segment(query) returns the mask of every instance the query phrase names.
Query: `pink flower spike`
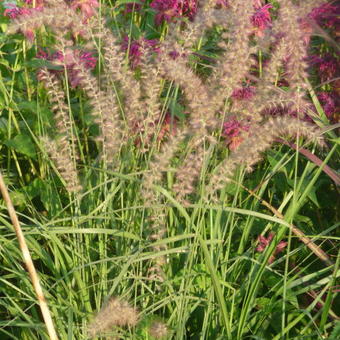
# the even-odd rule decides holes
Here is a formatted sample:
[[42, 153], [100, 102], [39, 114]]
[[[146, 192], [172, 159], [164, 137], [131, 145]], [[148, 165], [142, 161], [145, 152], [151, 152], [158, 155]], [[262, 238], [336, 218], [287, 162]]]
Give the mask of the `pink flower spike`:
[[142, 52], [142, 46], [143, 46], [150, 49], [154, 52], [159, 52], [158, 44], [158, 40], [154, 39], [150, 40], [149, 39], [141, 38], [138, 40], [130, 40], [128, 36], [124, 36], [123, 41], [121, 46], [123, 51], [128, 51], [129, 53], [129, 57], [131, 64], [132, 68], [136, 68], [139, 64], [141, 60]]
[[170, 22], [172, 18], [180, 16], [181, 12], [178, 0], [154, 0], [150, 3], [150, 7], [154, 9], [158, 12], [155, 17], [155, 21], [156, 25], [159, 25], [164, 21]]
[[318, 94], [317, 95], [318, 98], [328, 119], [334, 118], [333, 117], [333, 116], [339, 108], [340, 107], [339, 98], [334, 93], [328, 92], [323, 91]]
[[316, 22], [320, 25], [324, 25], [328, 27], [337, 26], [339, 25], [339, 21], [338, 18], [340, 14], [340, 8], [339, 4], [336, 4], [327, 3], [315, 8], [309, 13], [308, 17]]
[[286, 246], [287, 246], [288, 242], [282, 241], [280, 241], [276, 248], [275, 253], [276, 254], [277, 254], [283, 251]]
[[27, 15], [29, 15], [31, 12], [31, 10], [27, 8], [23, 8], [17, 7], [14, 5], [9, 8], [5, 9], [4, 14], [4, 16], [6, 16], [10, 18], [10, 19], [14, 19], [20, 16]]
[[[141, 10], [143, 5], [144, 4], [136, 3], [132, 0], [131, 1], [131, 3], [127, 3], [125, 6], [125, 10], [124, 12], [125, 14], [130, 13], [132, 13], [134, 11], [136, 12]], [[145, 0], [141, 0], [139, 1], [144, 3]]]
[[[258, 236], [258, 246], [256, 247], [256, 251], [261, 253], [264, 252], [267, 247], [272, 241], [275, 235], [274, 233], [270, 233], [267, 238], [265, 236], [261, 235]], [[275, 256], [284, 250], [284, 249], [287, 245], [287, 242], [284, 241], [280, 241], [278, 245], [276, 247], [273, 255], [269, 257], [268, 263], [270, 264], [275, 260]]]
[[80, 59], [87, 69], [94, 69], [96, 65], [97, 61], [98, 60], [94, 57], [93, 56], [91, 52], [82, 52], [80, 55]]
[[155, 17], [155, 22], [158, 27], [163, 21], [170, 22], [173, 18], [177, 18], [183, 16], [193, 20], [196, 14], [197, 10], [197, 0], [153, 0], [149, 6], [154, 9], [157, 13]]
[[71, 8], [75, 10], [79, 8], [82, 13], [84, 14], [85, 20], [86, 21], [90, 18], [96, 14], [96, 8], [99, 8], [99, 5], [98, 0], [73, 0], [71, 4]]
[[269, 9], [274, 7], [270, 4], [268, 4], [262, 7], [255, 6], [256, 11], [254, 15], [251, 17], [251, 21], [253, 25], [256, 30], [255, 34], [258, 36], [262, 37], [264, 34], [264, 30], [270, 27], [271, 25], [271, 18], [270, 16]]
[[244, 87], [234, 90], [232, 94], [232, 98], [239, 100], [245, 100], [249, 99], [253, 97], [255, 93], [255, 87], [253, 86], [246, 86], [248, 87]]
[[226, 138], [227, 146], [228, 144], [229, 149], [233, 151], [237, 149], [240, 144], [242, 143], [243, 139], [240, 135], [242, 131], [248, 131], [250, 126], [246, 123], [240, 121], [233, 117], [230, 117], [228, 121], [226, 121], [223, 125], [223, 134]]
[[259, 235], [261, 236], [258, 236], [258, 240], [259, 244], [256, 249], [256, 251], [261, 252], [263, 252], [267, 246], [268, 246], [269, 242], [263, 235]]

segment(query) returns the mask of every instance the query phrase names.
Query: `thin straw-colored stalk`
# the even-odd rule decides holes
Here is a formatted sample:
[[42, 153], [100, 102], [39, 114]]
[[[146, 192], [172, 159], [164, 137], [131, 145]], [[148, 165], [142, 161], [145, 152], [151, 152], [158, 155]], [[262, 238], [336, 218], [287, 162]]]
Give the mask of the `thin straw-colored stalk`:
[[49, 309], [43, 292], [38, 275], [33, 263], [26, 241], [23, 233], [15, 210], [5, 183], [2, 176], [0, 171], [0, 190], [6, 204], [8, 212], [15, 230], [18, 240], [22, 255], [31, 279], [40, 307], [41, 311], [48, 333], [51, 340], [58, 340], [57, 335]]

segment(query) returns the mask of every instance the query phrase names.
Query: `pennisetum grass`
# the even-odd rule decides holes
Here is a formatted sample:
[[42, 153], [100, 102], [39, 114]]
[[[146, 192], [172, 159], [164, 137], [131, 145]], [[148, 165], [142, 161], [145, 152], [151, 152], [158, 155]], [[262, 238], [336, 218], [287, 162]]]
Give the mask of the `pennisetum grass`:
[[[29, 156], [29, 150], [8, 141], [16, 167], [27, 206], [17, 209], [44, 287], [60, 339], [110, 338], [115, 339], [243, 339], [251, 337], [264, 339], [323, 338], [335, 332], [339, 318], [335, 303], [338, 291], [334, 286], [340, 261], [332, 258], [336, 252], [336, 213], [328, 220], [311, 206], [321, 207], [316, 190], [326, 182], [333, 196], [338, 178], [330, 163], [337, 152], [334, 128], [321, 129], [328, 118], [308, 114], [311, 110], [309, 74], [307, 59], [314, 28], [308, 15], [314, 8], [324, 5], [326, 1], [180, 1], [155, 0], [148, 4], [117, 2], [113, 9], [106, 1], [49, 1], [26, 1], [26, 9], [13, 16], [7, 32], [11, 34], [21, 32], [35, 48], [47, 40], [52, 52], [41, 58], [35, 81], [37, 128], [23, 112], [26, 106], [15, 102], [8, 129], [29, 136], [38, 152], [27, 164], [20, 161], [20, 149]], [[0, 333], [9, 339], [43, 339], [47, 337], [35, 305], [36, 298], [25, 276], [7, 217], [0, 213], [3, 267]], [[7, 104], [15, 98], [13, 84], [10, 90], [1, 90]], [[132, 35], [125, 41], [124, 26]], [[28, 167], [33, 170], [25, 176], [21, 173]], [[214, 46], [206, 39], [210, 36], [216, 40]], [[8, 165], [7, 182], [13, 169]], [[35, 179], [25, 185], [26, 177]], [[116, 15], [124, 5], [124, 14]], [[17, 122], [14, 108], [22, 122]], [[49, 164], [42, 155], [51, 157]]]

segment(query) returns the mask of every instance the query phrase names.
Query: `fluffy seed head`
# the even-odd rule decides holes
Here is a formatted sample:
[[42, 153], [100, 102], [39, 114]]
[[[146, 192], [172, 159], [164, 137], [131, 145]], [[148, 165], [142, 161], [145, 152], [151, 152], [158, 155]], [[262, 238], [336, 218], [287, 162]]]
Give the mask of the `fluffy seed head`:
[[115, 297], [110, 299], [108, 303], [101, 309], [90, 324], [88, 328], [88, 334], [92, 337], [110, 331], [114, 326], [127, 327], [125, 326], [131, 327], [135, 326], [139, 322], [138, 312], [136, 308], [130, 306], [128, 302]]
[[158, 321], [154, 321], [151, 325], [149, 329], [149, 335], [154, 338], [157, 339], [165, 339], [169, 332], [167, 325], [162, 322]]

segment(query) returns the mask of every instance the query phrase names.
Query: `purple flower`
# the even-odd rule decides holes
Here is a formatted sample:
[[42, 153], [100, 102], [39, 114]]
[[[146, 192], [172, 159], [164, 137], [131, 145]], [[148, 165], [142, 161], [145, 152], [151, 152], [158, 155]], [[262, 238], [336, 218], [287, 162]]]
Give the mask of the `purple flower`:
[[242, 122], [234, 117], [230, 117], [228, 121], [226, 121], [223, 125], [223, 129], [222, 133], [226, 138], [227, 145], [228, 145], [230, 150], [236, 150], [240, 144], [243, 140], [243, 139], [240, 135], [242, 131], [248, 131], [250, 126], [246, 123]]
[[249, 99], [253, 97], [255, 93], [255, 87], [253, 86], [246, 86], [248, 87], [244, 87], [234, 90], [231, 97], [237, 100], [245, 100]]
[[[131, 0], [131, 3], [127, 3], [125, 6], [125, 10], [124, 12], [125, 14], [130, 13], [134, 11], [138, 11], [142, 9], [143, 4], [135, 3], [134, 0]], [[146, 0], [140, 0], [140, 2], [144, 2]]]
[[177, 18], [181, 16], [187, 17], [191, 20], [193, 20], [196, 14], [197, 10], [197, 0], [153, 0], [149, 6], [157, 11], [157, 13], [155, 17], [155, 21], [156, 25], [160, 25], [163, 21], [170, 22], [173, 18]]
[[183, 0], [180, 6], [180, 7], [182, 11], [182, 15], [189, 18], [191, 20], [193, 20], [197, 12], [198, 0]]
[[96, 8], [99, 8], [99, 5], [98, 0], [73, 0], [70, 5], [71, 8], [75, 10], [76, 10], [78, 7], [83, 14], [84, 14], [85, 20], [86, 21], [90, 18], [96, 14]]
[[326, 92], [319, 92], [317, 96], [320, 102], [327, 117], [330, 119], [333, 117], [337, 110], [339, 106], [339, 101], [337, 97], [334, 93]]
[[[258, 238], [258, 245], [256, 249], [257, 252], [264, 252], [265, 250], [269, 245], [272, 241], [275, 235], [274, 233], [270, 233], [268, 237], [267, 238], [264, 236], [260, 235]], [[268, 263], [271, 264], [274, 260], [276, 255], [283, 251], [286, 246], [287, 246], [287, 242], [283, 241], [280, 241], [278, 245], [276, 247], [273, 255], [269, 257]]]
[[316, 22], [320, 25], [324, 25], [327, 27], [338, 26], [339, 22], [338, 18], [340, 14], [340, 8], [339, 3], [334, 4], [326, 3], [318, 7], [313, 9], [311, 13], [307, 16]]
[[[39, 11], [43, 10], [43, 7], [41, 6], [33, 8], [19, 7], [18, 7], [14, 4], [8, 4], [7, 7], [4, 12], [4, 15], [8, 17], [13, 20], [20, 16], [28, 16], [37, 11]], [[32, 42], [33, 41], [35, 36], [34, 31], [37, 27], [39, 25], [35, 24], [32, 24], [32, 27], [28, 29], [23, 30], [22, 32], [27, 39]]]
[[131, 64], [132, 68], [136, 68], [140, 62], [141, 61], [142, 53], [142, 47], [150, 49], [154, 51], [154, 52], [158, 52], [159, 50], [157, 46], [158, 42], [158, 40], [154, 39], [150, 40], [148, 39], [142, 38], [138, 40], [130, 40], [128, 36], [124, 36], [122, 46], [122, 50], [124, 51], [128, 51]]
[[274, 7], [270, 4], [265, 5], [261, 7], [258, 3], [254, 5], [255, 10], [256, 10], [255, 14], [251, 17], [251, 21], [256, 30], [255, 34], [258, 36], [262, 37], [264, 34], [264, 30], [271, 26], [271, 19], [269, 11], [270, 8]]
[[[86, 52], [79, 50], [67, 49], [64, 54], [62, 51], [57, 51], [51, 55], [45, 51], [41, 50], [37, 53], [37, 58], [42, 59], [49, 60], [55, 64], [60, 65], [66, 67], [67, 71], [68, 78], [72, 87], [74, 88], [79, 85], [80, 80], [78, 72], [75, 68], [75, 59], [79, 59], [81, 63], [85, 66], [85, 68], [91, 70], [95, 68], [97, 60], [96, 59], [91, 52]], [[54, 70], [50, 72], [57, 74], [62, 74], [65, 72], [63, 71]]]
[[181, 16], [180, 15], [180, 9], [179, 5], [178, 0], [153, 0], [149, 6], [157, 11], [157, 13], [155, 17], [155, 21], [156, 25], [159, 25], [164, 21], [170, 22], [172, 18]]
[[30, 15], [31, 13], [31, 9], [18, 7], [14, 4], [10, 4], [5, 10], [4, 12], [4, 16], [6, 16], [10, 18], [11, 19], [15, 19], [20, 16], [26, 15]]
[[226, 136], [231, 137], [235, 137], [239, 135], [242, 130], [244, 131], [248, 131], [249, 130], [249, 126], [243, 123], [235, 118], [230, 118], [228, 121], [223, 124], [223, 134]]
[[339, 61], [331, 55], [330, 56], [329, 54], [322, 57], [315, 56], [311, 56], [310, 59], [310, 63], [315, 66], [316, 66], [318, 73], [322, 82], [335, 78], [337, 73], [338, 73], [339, 67]]

